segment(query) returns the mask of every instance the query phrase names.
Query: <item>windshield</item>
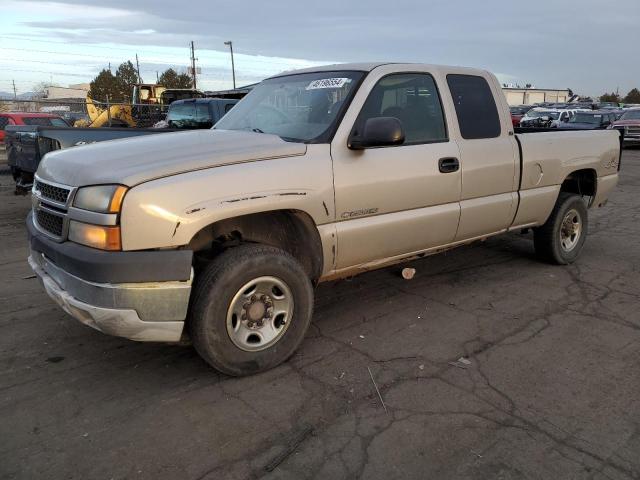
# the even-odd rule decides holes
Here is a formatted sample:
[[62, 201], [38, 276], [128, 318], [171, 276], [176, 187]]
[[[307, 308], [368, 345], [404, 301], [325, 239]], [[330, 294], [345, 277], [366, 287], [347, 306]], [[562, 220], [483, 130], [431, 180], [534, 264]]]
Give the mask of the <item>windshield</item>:
[[624, 113], [620, 119], [621, 120], [640, 120], [640, 110], [631, 110], [633, 111], [628, 111]]
[[310, 143], [327, 142], [332, 134], [337, 120], [355, 92], [359, 80], [364, 76], [364, 72], [342, 71], [297, 74], [265, 80], [257, 86], [252, 91], [215, 125], [215, 129], [234, 130], [246, 130], [277, 135], [287, 141]]
[[559, 112], [539, 111], [535, 111], [531, 110], [525, 115], [529, 118], [539, 118], [547, 116], [555, 120], [559, 119]]

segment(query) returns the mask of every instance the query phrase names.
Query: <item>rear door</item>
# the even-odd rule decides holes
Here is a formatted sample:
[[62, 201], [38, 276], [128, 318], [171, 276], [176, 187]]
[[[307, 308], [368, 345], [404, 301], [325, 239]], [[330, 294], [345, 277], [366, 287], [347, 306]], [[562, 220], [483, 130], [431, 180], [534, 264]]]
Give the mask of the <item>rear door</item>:
[[489, 75], [485, 76], [460, 73], [451, 73], [446, 76], [457, 119], [457, 141], [459, 146], [462, 169], [461, 210], [460, 221], [455, 240], [462, 241], [501, 231], [509, 227], [514, 217], [517, 206], [517, 195], [519, 168], [519, 155], [511, 123], [506, 117], [506, 103], [496, 81]]
[[[407, 71], [397, 72], [402, 69], [396, 65], [375, 68], [364, 80], [342, 122], [331, 145], [331, 152], [333, 160], [338, 243], [336, 268], [340, 269], [373, 261], [417, 252], [449, 243], [453, 240], [458, 225], [461, 176], [459, 166], [443, 170], [439, 164], [448, 161], [453, 165], [458, 163], [458, 146], [449, 137], [440, 91], [430, 71], [415, 71], [415, 67], [407, 67]], [[347, 146], [349, 134], [360, 129], [368, 117], [396, 117], [402, 123], [406, 138], [403, 145], [351, 151]]]

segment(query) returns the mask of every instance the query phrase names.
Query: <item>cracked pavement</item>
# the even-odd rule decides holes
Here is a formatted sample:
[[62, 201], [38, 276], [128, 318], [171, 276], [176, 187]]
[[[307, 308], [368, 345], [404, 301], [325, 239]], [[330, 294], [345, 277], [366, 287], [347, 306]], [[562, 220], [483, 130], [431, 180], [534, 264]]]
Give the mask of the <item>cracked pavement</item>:
[[[403, 280], [395, 267], [319, 286], [313, 324], [301, 348], [286, 364], [261, 375], [238, 379], [222, 376], [205, 365], [191, 347], [137, 343], [100, 334], [65, 315], [45, 294], [28, 267], [24, 219], [30, 205], [27, 197], [13, 197], [10, 176], [0, 176], [0, 263], [2, 287], [0, 313], [0, 478], [104, 479], [355, 479], [640, 479], [640, 150], [626, 149], [623, 156], [621, 181], [606, 207], [590, 211], [589, 237], [578, 263], [563, 268], [536, 261], [530, 235], [510, 234], [410, 263], [418, 272], [412, 281]], [[367, 369], [372, 371], [388, 412], [383, 409]], [[471, 364], [456, 361], [464, 355]]]

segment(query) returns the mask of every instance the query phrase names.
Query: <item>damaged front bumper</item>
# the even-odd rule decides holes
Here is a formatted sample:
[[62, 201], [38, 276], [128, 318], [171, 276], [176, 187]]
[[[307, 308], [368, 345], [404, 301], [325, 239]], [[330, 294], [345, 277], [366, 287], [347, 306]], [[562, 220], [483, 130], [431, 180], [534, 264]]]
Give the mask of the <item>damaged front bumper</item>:
[[29, 264], [42, 283], [48, 295], [64, 310], [79, 321], [104, 333], [139, 341], [176, 342], [181, 339], [187, 313], [193, 278], [193, 270], [191, 266], [192, 252], [187, 250], [130, 252], [106, 252], [68, 242], [56, 242], [46, 237], [35, 229], [31, 215], [27, 220], [30, 245]]
[[191, 286], [191, 282], [173, 282], [130, 284], [99, 284], [85, 281], [58, 268], [40, 253], [32, 251], [28, 260], [31, 267], [40, 280], [47, 293], [65, 312], [86, 325], [107, 334], [139, 341], [176, 342], [180, 340], [184, 326]]

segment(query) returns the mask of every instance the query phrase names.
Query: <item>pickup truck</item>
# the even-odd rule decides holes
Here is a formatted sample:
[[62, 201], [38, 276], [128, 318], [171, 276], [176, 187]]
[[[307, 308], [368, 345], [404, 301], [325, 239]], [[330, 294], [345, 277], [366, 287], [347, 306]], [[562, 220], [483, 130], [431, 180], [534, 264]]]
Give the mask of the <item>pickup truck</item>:
[[41, 122], [32, 126], [6, 126], [6, 139], [8, 163], [19, 192], [32, 187], [33, 176], [42, 157], [50, 151], [110, 140], [199, 128], [210, 128], [239, 101], [235, 99], [205, 98], [173, 101], [169, 108], [164, 128], [71, 128], [60, 118], [61, 125], [53, 126]]
[[141, 341], [177, 342], [188, 338], [206, 362], [228, 375], [246, 375], [272, 368], [290, 357], [302, 341], [313, 317], [314, 285], [450, 249], [505, 232], [533, 229], [533, 245], [539, 258], [557, 264], [568, 264], [578, 259], [588, 231], [588, 208], [603, 206], [619, 177], [621, 144], [619, 131], [514, 131], [505, 97], [494, 74], [479, 69], [413, 64], [375, 64], [330, 65], [287, 73], [264, 80], [211, 129], [125, 139], [48, 153], [38, 168], [32, 194], [33, 208], [27, 220], [30, 245], [29, 263], [51, 297], [71, 316], [102, 332]]

